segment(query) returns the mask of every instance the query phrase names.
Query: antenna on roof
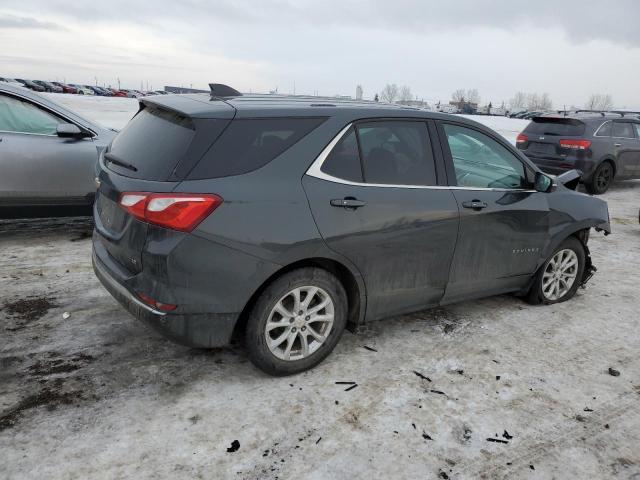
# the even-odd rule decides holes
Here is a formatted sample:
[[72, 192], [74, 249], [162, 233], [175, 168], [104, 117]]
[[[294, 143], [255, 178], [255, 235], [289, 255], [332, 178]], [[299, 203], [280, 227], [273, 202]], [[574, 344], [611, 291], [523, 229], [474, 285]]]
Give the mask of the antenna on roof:
[[231, 97], [242, 96], [242, 93], [238, 91], [227, 85], [223, 84], [210, 83], [211, 96], [220, 97]]

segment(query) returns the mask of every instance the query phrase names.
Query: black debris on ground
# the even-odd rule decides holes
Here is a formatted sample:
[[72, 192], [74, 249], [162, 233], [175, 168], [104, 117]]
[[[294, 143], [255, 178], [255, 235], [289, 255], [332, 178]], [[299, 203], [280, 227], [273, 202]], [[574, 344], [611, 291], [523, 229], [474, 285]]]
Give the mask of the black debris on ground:
[[16, 320], [16, 324], [11, 327], [5, 327], [9, 331], [14, 331], [23, 329], [30, 323], [37, 320], [46, 314], [51, 308], [58, 307], [51, 299], [44, 297], [33, 297], [22, 299], [12, 302], [7, 302], [3, 304], [1, 311], [6, 312], [6, 314]]
[[412, 423], [412, 427], [413, 427], [415, 431], [416, 427], [415, 423]]
[[604, 427], [605, 429], [609, 429], [610, 427], [610, 425], [609, 424], [605, 424]]
[[439, 478], [446, 480], [450, 479], [449, 478], [448, 474], [445, 472], [441, 470], [440, 470], [439, 474]]
[[586, 407], [582, 410], [585, 412], [593, 412], [594, 410], [588, 407]]
[[363, 345], [363, 348], [370, 351], [375, 352], [377, 352], [377, 350], [373, 348], [366, 345]]
[[76, 400], [82, 400], [83, 398], [80, 391], [64, 392], [55, 391], [49, 388], [45, 388], [36, 394], [28, 396], [20, 401], [0, 417], [0, 431], [15, 426], [25, 411], [37, 408], [43, 406], [47, 408], [51, 412], [61, 405], [71, 405]]
[[531, 470], [535, 470], [535, 469], [534, 465], [530, 464], [529, 467]]
[[317, 445], [322, 439], [322, 437], [320, 437], [316, 440], [315, 444]]
[[579, 414], [575, 416], [576, 421], [581, 422], [583, 423], [587, 421], [587, 418]]
[[507, 432], [509, 431], [504, 430], [502, 437], [508, 440], [512, 439], [514, 437]]
[[609, 367], [608, 372], [611, 376], [616, 376], [614, 377], [620, 376], [620, 372], [617, 370], [611, 367]]
[[354, 384], [344, 390], [346, 392], [347, 392], [354, 389], [359, 386], [356, 384]]
[[240, 447], [240, 443], [238, 440], [234, 440], [233, 442], [232, 440], [231, 446], [225, 450], [229, 453], [232, 453], [238, 451]]
[[496, 380], [500, 380], [501, 376], [500, 375], [496, 375], [496, 378], [495, 376]]
[[507, 444], [510, 443], [506, 440], [498, 439], [499, 438], [494, 438], [488, 437], [490, 438], [486, 438], [486, 441], [497, 443]]
[[431, 382], [431, 379], [428, 377], [419, 372], [414, 370], [413, 373], [420, 378], [429, 382]]
[[428, 440], [433, 440], [432, 437], [425, 432], [423, 430], [422, 437], [423, 439]]
[[441, 395], [447, 395], [443, 392], [438, 390], [431, 389], [430, 392], [433, 393]]
[[458, 374], [462, 375], [464, 374], [464, 370], [462, 369], [458, 369], [457, 372]]
[[335, 384], [338, 385], [353, 385], [357, 383], [354, 381], [336, 381]]

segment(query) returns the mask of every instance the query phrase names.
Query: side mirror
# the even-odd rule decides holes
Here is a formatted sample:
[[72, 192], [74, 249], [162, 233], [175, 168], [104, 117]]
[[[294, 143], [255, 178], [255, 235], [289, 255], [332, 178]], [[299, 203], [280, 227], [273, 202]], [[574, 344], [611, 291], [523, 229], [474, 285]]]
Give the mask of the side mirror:
[[536, 172], [535, 174], [534, 187], [536, 191], [544, 193], [549, 192], [553, 184], [553, 180], [548, 176], [541, 172]]
[[81, 130], [78, 126], [74, 124], [69, 123], [67, 124], [59, 124], [56, 131], [57, 135], [62, 138], [77, 138], [77, 139], [86, 137], [91, 136], [88, 132]]

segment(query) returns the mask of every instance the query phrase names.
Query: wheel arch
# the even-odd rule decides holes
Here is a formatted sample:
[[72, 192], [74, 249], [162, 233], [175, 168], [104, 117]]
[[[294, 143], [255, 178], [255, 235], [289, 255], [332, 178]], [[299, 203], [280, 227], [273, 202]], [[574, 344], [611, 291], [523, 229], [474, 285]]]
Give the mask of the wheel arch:
[[366, 295], [364, 283], [360, 275], [344, 264], [332, 258], [324, 257], [311, 257], [295, 261], [279, 269], [266, 279], [253, 293], [240, 314], [232, 335], [237, 338], [244, 330], [249, 315], [258, 298], [269, 284], [286, 273], [301, 268], [310, 267], [321, 268], [335, 275], [341, 282], [347, 295], [348, 307], [348, 313], [347, 324], [348, 328], [353, 328], [364, 322], [364, 315], [366, 308]]

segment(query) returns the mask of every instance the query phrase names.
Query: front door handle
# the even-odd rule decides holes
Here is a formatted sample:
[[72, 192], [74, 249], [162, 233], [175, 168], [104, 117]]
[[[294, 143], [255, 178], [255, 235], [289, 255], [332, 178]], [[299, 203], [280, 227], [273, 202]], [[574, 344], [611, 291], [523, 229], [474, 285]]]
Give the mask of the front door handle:
[[487, 203], [479, 200], [475, 200], [463, 202], [462, 205], [465, 208], [470, 208], [474, 210], [480, 210], [485, 208], [488, 206]]
[[620, 143], [616, 143], [615, 142], [614, 147], [621, 147], [622, 145]]
[[352, 197], [346, 197], [342, 199], [332, 199], [330, 202], [331, 206], [344, 208], [349, 209], [356, 209], [365, 206], [366, 202], [357, 199]]

